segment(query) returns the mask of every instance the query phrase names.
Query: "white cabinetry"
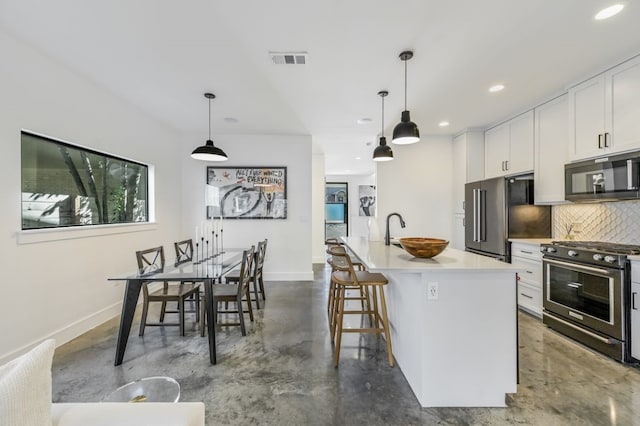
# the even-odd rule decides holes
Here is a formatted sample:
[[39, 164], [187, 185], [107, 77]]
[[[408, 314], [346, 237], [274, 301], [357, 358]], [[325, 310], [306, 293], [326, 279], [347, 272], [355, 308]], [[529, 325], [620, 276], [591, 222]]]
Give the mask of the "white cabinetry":
[[512, 242], [511, 247], [511, 263], [518, 268], [517, 274], [518, 278], [517, 283], [517, 295], [519, 307], [541, 318], [542, 316], [542, 256], [540, 252], [539, 244], [533, 243]]
[[485, 131], [485, 177], [490, 178], [517, 174], [532, 171], [534, 167], [533, 160], [534, 146], [533, 109], [507, 122]]
[[570, 147], [569, 156], [572, 161], [640, 148], [640, 121], [638, 117], [640, 113], [640, 57], [636, 57], [615, 67], [608, 71], [569, 89], [569, 137]]
[[564, 165], [567, 161], [567, 141], [569, 133], [568, 118], [568, 96], [565, 94], [535, 108], [534, 131], [535, 135], [534, 144], [534, 196], [535, 204], [556, 204], [565, 202], [564, 185]]
[[464, 187], [467, 182], [472, 182], [484, 179], [484, 165], [482, 159], [484, 155], [484, 134], [480, 131], [470, 131], [454, 137], [452, 145], [453, 160], [452, 175], [452, 201], [453, 203], [452, 210], [454, 214], [451, 247], [461, 250], [465, 249], [464, 232], [464, 222], [465, 194]]
[[631, 298], [631, 324], [630, 328], [631, 350], [631, 356], [637, 360], [640, 360], [640, 261], [632, 261], [631, 266], [632, 271]]

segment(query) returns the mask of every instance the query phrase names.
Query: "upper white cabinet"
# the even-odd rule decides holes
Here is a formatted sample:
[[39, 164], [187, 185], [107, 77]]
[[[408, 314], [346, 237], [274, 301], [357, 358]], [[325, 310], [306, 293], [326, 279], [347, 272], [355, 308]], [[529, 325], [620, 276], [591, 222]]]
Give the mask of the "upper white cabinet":
[[567, 141], [569, 133], [568, 108], [568, 96], [565, 94], [535, 108], [534, 131], [535, 135], [534, 144], [534, 199], [536, 204], [556, 204], [565, 202], [564, 185], [564, 165], [567, 161]]
[[478, 181], [484, 179], [484, 169], [482, 159], [484, 155], [484, 140], [483, 133], [479, 131], [475, 132], [471, 131], [459, 135], [453, 139], [453, 163], [452, 174], [453, 210], [454, 214], [464, 214], [464, 185], [468, 182]]
[[640, 83], [640, 57], [636, 57], [608, 71], [569, 89], [569, 159], [573, 161], [588, 158], [640, 148]]
[[534, 115], [533, 110], [520, 115], [509, 121], [485, 131], [485, 177], [489, 178], [512, 175], [532, 171], [534, 167], [533, 155], [534, 151]]

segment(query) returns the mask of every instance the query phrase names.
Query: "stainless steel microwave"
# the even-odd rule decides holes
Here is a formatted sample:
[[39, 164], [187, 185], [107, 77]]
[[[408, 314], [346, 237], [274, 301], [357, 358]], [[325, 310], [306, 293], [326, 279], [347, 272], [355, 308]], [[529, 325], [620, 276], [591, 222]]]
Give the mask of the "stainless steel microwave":
[[603, 201], [640, 198], [640, 152], [634, 152], [565, 164], [565, 199], [573, 202]]

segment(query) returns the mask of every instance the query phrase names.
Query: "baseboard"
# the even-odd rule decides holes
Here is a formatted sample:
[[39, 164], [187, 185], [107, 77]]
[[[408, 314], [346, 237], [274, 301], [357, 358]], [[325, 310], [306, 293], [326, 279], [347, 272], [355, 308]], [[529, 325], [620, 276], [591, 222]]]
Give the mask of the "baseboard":
[[272, 272], [270, 273], [264, 272], [264, 281], [311, 281], [315, 278], [312, 270], [307, 272]]
[[23, 346], [7, 354], [0, 356], [0, 366], [11, 360], [27, 352], [46, 339], [55, 339], [56, 343], [56, 348], [66, 343], [105, 322], [121, 314], [122, 306], [122, 302], [117, 302], [97, 312], [91, 314], [53, 332], [33, 342]]

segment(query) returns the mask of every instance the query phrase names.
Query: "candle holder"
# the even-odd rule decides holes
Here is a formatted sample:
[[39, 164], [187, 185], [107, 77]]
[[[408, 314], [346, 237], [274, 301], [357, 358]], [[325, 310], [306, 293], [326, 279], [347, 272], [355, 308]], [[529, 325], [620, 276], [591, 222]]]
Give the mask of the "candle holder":
[[198, 264], [200, 262], [199, 259], [198, 254], [199, 254], [198, 250], [199, 244], [197, 241], [195, 244], [196, 245], [196, 249], [195, 249], [193, 262], [194, 264]]
[[220, 244], [221, 245], [220, 249], [220, 253], [222, 254], [226, 253], [224, 252], [223, 237], [223, 230], [221, 227], [220, 231], [220, 235], [221, 239]]

